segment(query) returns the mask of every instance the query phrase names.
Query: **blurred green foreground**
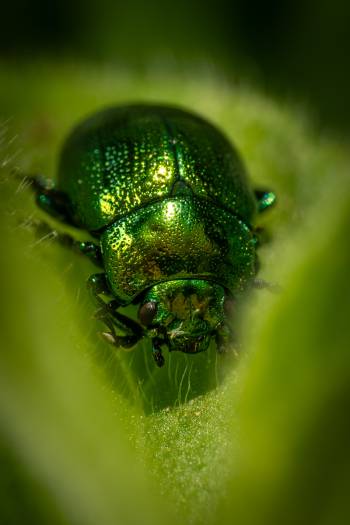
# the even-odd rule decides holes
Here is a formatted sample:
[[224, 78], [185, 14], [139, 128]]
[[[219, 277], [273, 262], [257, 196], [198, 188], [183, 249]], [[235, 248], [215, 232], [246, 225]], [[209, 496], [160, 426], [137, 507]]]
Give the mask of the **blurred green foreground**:
[[[42, 62], [30, 67], [2, 65], [0, 72], [1, 293], [0, 414], [0, 524], [114, 524], [296, 524], [344, 524], [349, 522], [350, 460], [350, 250], [348, 241], [350, 222], [350, 156], [345, 146], [329, 137], [320, 136], [301, 109], [276, 103], [246, 86], [234, 87], [217, 73], [203, 70], [166, 72], [160, 67], [142, 75], [111, 67], [91, 68], [64, 63], [52, 67]], [[130, 353], [117, 352], [98, 340], [97, 331], [101, 328], [93, 318], [93, 306], [85, 288], [86, 277], [95, 270], [84, 260], [34, 235], [29, 222], [44, 216], [36, 209], [30, 192], [12, 172], [39, 172], [54, 178], [60, 144], [76, 121], [104, 105], [146, 101], [179, 105], [198, 112], [221, 127], [236, 145], [245, 162], [253, 183], [271, 188], [278, 194], [278, 205], [262, 220], [272, 240], [260, 250], [262, 268], [259, 276], [280, 285], [280, 294], [261, 290], [242, 299], [234, 323], [243, 345], [240, 361], [217, 356], [214, 349], [200, 356], [166, 355], [166, 368], [155, 369], [147, 343]], [[79, 239], [82, 232], [71, 232]]]

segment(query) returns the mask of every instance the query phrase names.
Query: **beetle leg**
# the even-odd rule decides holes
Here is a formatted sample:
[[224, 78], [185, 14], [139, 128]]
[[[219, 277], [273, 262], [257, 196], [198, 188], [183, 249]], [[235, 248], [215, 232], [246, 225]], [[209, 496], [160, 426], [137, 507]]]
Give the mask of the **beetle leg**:
[[99, 296], [104, 295], [111, 298], [111, 293], [109, 289], [105, 273], [97, 273], [90, 276], [87, 282], [87, 287], [91, 292], [94, 300], [99, 304], [105, 307], [106, 302]]
[[161, 348], [161, 344], [162, 344], [161, 340], [157, 338], [153, 338], [152, 341], [152, 351], [153, 357], [157, 366], [159, 367], [163, 367], [164, 363], [164, 359]]
[[238, 354], [238, 345], [234, 334], [229, 324], [225, 324], [218, 329], [215, 334], [215, 340], [217, 348], [218, 353], [222, 354], [232, 352], [237, 358]]
[[259, 226], [258, 226], [253, 229], [254, 241], [257, 248], [258, 248], [263, 245], [267, 244], [271, 242], [271, 237], [270, 232], [263, 227]]
[[273, 205], [276, 201], [276, 197], [275, 193], [269, 190], [265, 189], [258, 189], [254, 191], [255, 196], [258, 203], [258, 209], [259, 213], [263, 212], [264, 211]]
[[102, 254], [99, 246], [93, 242], [87, 241], [78, 241], [68, 234], [59, 232], [56, 230], [52, 229], [50, 225], [43, 221], [33, 220], [24, 224], [28, 224], [35, 229], [37, 235], [41, 239], [51, 239], [63, 246], [72, 250], [77, 253], [87, 256], [96, 266], [103, 267]]
[[260, 289], [266, 289], [274, 293], [279, 293], [281, 292], [281, 288], [278, 284], [273, 282], [269, 282], [263, 279], [256, 278], [251, 281], [251, 285], [253, 288]]
[[105, 322], [106, 319], [111, 319], [115, 326], [127, 334], [137, 338], [138, 339], [142, 338], [144, 334], [144, 330], [142, 328], [137, 322], [116, 310], [120, 306], [117, 300], [113, 300], [108, 303], [105, 303], [96, 313], [94, 317]]
[[120, 336], [116, 334], [115, 334], [114, 330], [110, 332], [101, 332], [100, 334], [104, 341], [105, 341], [112, 345], [126, 350], [131, 349], [137, 343], [139, 339], [132, 336]]
[[121, 304], [115, 299], [114, 299], [109, 287], [105, 273], [97, 273], [92, 275], [88, 278], [87, 287], [90, 292], [95, 303], [100, 307], [96, 314], [96, 318], [103, 320], [104, 317], [109, 318], [114, 312]]
[[55, 189], [52, 181], [39, 175], [26, 175], [24, 179], [29, 182], [31, 187], [35, 194], [38, 206], [51, 216], [67, 224], [76, 226], [71, 216], [69, 199], [65, 193]]
[[[116, 310], [122, 305], [115, 299], [107, 302], [102, 297], [111, 298], [111, 293], [108, 286], [105, 273], [91, 275], [87, 283], [88, 287], [92, 293], [94, 299], [100, 307], [94, 317], [105, 323], [111, 332], [103, 332], [102, 335], [109, 343], [127, 348], [135, 345], [143, 336], [144, 332], [141, 326], [135, 321]], [[115, 333], [115, 327], [123, 331], [126, 335], [121, 337]]]
[[128, 330], [132, 334], [139, 339], [143, 337], [144, 331], [141, 326], [137, 322], [123, 314], [117, 311], [115, 304], [118, 301], [113, 301], [108, 304], [108, 308], [112, 310], [111, 315], [114, 321], [116, 321], [119, 325], [121, 327], [126, 331]]

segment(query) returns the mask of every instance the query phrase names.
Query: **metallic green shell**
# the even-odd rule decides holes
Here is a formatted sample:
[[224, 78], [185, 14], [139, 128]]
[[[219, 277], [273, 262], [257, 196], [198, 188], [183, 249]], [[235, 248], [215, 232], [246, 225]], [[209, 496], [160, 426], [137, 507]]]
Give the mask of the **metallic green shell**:
[[75, 129], [63, 148], [58, 176], [57, 189], [66, 193], [69, 199], [72, 218], [75, 224], [93, 233], [138, 209], [171, 196], [191, 193], [229, 211], [237, 218], [249, 225], [256, 211], [256, 201], [247, 181], [243, 166], [237, 154], [225, 137], [214, 127], [199, 117], [179, 109], [159, 106], [136, 105], [107, 109], [88, 119]]
[[232, 214], [213, 204], [192, 196], [180, 196], [173, 198], [167, 198], [136, 211], [121, 219], [117, 220], [101, 234], [101, 245], [105, 269], [112, 292], [124, 305], [129, 303], [147, 288], [159, 282], [177, 279], [201, 279], [218, 283], [228, 289], [233, 293], [242, 288], [247, 280], [255, 274], [256, 257], [255, 252], [255, 239], [249, 228]]

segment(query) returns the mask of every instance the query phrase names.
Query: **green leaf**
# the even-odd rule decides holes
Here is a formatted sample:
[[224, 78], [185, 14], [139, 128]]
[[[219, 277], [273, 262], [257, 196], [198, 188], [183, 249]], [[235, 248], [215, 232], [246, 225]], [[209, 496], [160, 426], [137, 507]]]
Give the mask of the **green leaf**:
[[[3, 301], [0, 323], [0, 437], [1, 474], [0, 521], [7, 523], [107, 524], [112, 523], [268, 523], [340, 523], [348, 513], [349, 466], [347, 410], [349, 399], [349, 250], [347, 241], [349, 224], [349, 157], [346, 146], [316, 131], [301, 108], [279, 104], [245, 86], [234, 87], [218, 75], [198, 70], [143, 75], [118, 68], [38, 63], [33, 67], [4, 64], [0, 72], [0, 164], [2, 208], [0, 278]], [[255, 185], [270, 188], [277, 194], [277, 205], [260, 220], [272, 241], [260, 249], [261, 277], [278, 284], [282, 291], [275, 295], [263, 289], [242, 300], [233, 323], [243, 342], [241, 364], [210, 351], [199, 356], [166, 355], [166, 369], [155, 369], [148, 343], [129, 353], [118, 352], [97, 339], [98, 323], [92, 318], [94, 309], [84, 285], [94, 267], [46, 239], [35, 239], [28, 218], [44, 218], [35, 207], [29, 192], [10, 172], [40, 172], [54, 178], [60, 143], [77, 120], [100, 107], [132, 100], [153, 101], [189, 107], [218, 124], [237, 145]], [[79, 240], [84, 233], [70, 230]]]
[[348, 240], [350, 221], [350, 191], [349, 178], [338, 173], [338, 180], [328, 181], [319, 202], [305, 220], [303, 231], [289, 239], [279, 261], [280, 267], [275, 270], [275, 276], [282, 288], [280, 295], [268, 299], [261, 297], [250, 312], [244, 328], [246, 334], [254, 327], [247, 345], [251, 351], [244, 361], [240, 379], [242, 392], [239, 404], [240, 438], [240, 462], [229, 484], [230, 497], [223, 502], [222, 522], [231, 522], [230, 516], [236, 515], [235, 523], [320, 523], [324, 524], [345, 523], [349, 520], [348, 499], [350, 484], [350, 424], [348, 415], [350, 403], [350, 282], [348, 274], [350, 263], [350, 250]]

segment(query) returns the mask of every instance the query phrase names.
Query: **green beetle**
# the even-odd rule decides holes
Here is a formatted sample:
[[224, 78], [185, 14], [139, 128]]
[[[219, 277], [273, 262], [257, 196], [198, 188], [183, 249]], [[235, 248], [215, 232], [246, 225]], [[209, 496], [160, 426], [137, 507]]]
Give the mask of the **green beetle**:
[[[88, 231], [96, 242], [79, 242], [65, 234], [55, 234], [58, 240], [91, 258], [104, 272], [90, 276], [88, 284], [100, 306], [97, 315], [109, 329], [102, 334], [108, 342], [118, 347], [131, 348], [144, 336], [151, 338], [153, 355], [158, 366], [163, 366], [162, 346], [191, 354], [206, 350], [211, 339], [215, 339], [219, 351], [225, 351], [232, 339], [230, 316], [235, 296], [255, 276], [257, 269], [257, 235], [252, 225], [257, 213], [269, 207], [275, 200], [274, 193], [266, 191], [254, 192], [249, 185], [244, 168], [234, 148], [216, 128], [198, 116], [178, 108], [148, 105], [130, 105], [101, 111], [81, 123], [71, 134], [63, 147], [56, 185], [37, 177], [31, 178], [39, 206], [51, 215], [68, 224]], [[118, 309], [131, 304], [139, 305], [138, 322], [122, 314]]]

